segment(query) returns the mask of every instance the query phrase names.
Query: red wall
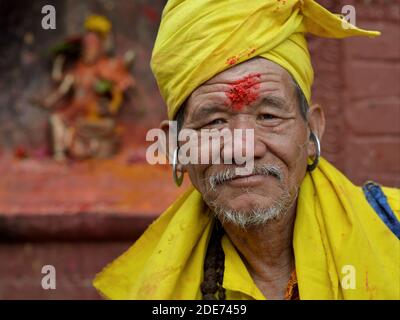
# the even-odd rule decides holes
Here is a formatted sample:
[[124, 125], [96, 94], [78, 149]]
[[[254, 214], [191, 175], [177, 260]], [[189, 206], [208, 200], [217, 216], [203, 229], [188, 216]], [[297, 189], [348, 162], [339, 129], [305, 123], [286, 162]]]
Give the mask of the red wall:
[[381, 31], [382, 35], [376, 39], [360, 38], [352, 38], [344, 40], [311, 39], [310, 46], [316, 76], [312, 99], [323, 106], [327, 115], [327, 130], [322, 142], [323, 155], [329, 159], [358, 185], [369, 179], [391, 186], [400, 186], [400, 26], [400, 1], [385, 1], [342, 1], [338, 4], [327, 5], [330, 1], [323, 2], [333, 11], [339, 12], [344, 4], [353, 4], [356, 10], [357, 26]]

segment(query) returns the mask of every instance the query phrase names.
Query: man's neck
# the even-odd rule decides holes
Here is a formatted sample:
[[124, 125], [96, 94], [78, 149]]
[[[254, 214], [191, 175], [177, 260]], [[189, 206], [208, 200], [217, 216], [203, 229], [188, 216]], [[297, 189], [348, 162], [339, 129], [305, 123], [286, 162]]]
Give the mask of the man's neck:
[[296, 206], [295, 204], [290, 210], [278, 219], [273, 220], [262, 226], [256, 226], [250, 227], [244, 230], [234, 224], [225, 223], [224, 228], [228, 236], [241, 255], [247, 267], [250, 274], [260, 290], [268, 299], [283, 299], [289, 278], [294, 268], [294, 256], [292, 243]]

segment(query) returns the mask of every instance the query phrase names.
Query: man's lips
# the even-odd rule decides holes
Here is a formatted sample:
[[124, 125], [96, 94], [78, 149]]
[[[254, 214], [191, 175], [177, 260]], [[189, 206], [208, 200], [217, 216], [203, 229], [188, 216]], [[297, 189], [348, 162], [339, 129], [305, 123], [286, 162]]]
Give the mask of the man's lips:
[[267, 176], [269, 175], [251, 174], [249, 175], [241, 176], [237, 176], [231, 180], [224, 182], [228, 185], [232, 187], [252, 187], [265, 183], [265, 178], [269, 177]]

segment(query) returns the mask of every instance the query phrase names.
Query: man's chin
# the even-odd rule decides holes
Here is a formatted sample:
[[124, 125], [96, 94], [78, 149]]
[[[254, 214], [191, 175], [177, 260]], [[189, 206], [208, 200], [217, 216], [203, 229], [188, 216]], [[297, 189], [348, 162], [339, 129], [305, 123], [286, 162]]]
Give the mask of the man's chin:
[[228, 205], [213, 206], [220, 209], [220, 211], [228, 211], [237, 212], [244, 216], [250, 215], [256, 210], [262, 211], [266, 211], [270, 210], [274, 206], [270, 205], [262, 205], [264, 206], [258, 205], [256, 206], [254, 202], [252, 206], [241, 205], [243, 204], [235, 205], [231, 203]]
[[269, 196], [257, 194], [258, 193], [243, 192], [240, 194], [230, 194], [228, 195], [222, 192], [218, 196], [218, 197], [213, 203], [214, 205], [227, 210], [245, 212], [251, 212], [255, 207], [267, 209], [275, 205], [279, 197], [274, 198]]
[[292, 204], [292, 200], [289, 193], [283, 193], [282, 195], [275, 198], [270, 198], [256, 194], [242, 194], [235, 197], [228, 197], [222, 193], [220, 193], [215, 201], [208, 203], [214, 214], [219, 220], [245, 228], [251, 226], [263, 225], [271, 221], [284, 216]]
[[250, 209], [240, 210], [236, 210], [230, 207], [225, 207], [213, 206], [212, 209], [213, 213], [223, 224], [228, 223], [245, 229], [252, 226], [259, 226], [267, 224], [268, 222], [278, 218], [285, 214], [286, 210], [282, 210], [282, 208], [278, 206], [268, 207], [263, 208], [257, 207]]

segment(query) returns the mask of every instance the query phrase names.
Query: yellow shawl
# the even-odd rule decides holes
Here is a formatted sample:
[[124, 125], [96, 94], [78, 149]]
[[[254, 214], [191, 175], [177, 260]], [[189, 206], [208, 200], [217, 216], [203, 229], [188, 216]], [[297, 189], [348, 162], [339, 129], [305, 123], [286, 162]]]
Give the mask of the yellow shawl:
[[[366, 200], [361, 188], [354, 185], [336, 169], [322, 158], [319, 166], [311, 173], [307, 173], [300, 188], [298, 200], [293, 242], [300, 297], [302, 299], [400, 299], [400, 242], [379, 217]], [[94, 285], [103, 296], [112, 299], [200, 299], [200, 285], [203, 275], [203, 263], [211, 230], [212, 220], [199, 193], [195, 189], [190, 189], [158, 218], [132, 247], [103, 270], [95, 279]], [[255, 285], [231, 242], [225, 237], [223, 241], [223, 247], [226, 257], [225, 263], [226, 267], [223, 286], [228, 289], [227, 298], [260, 299], [264, 298]], [[395, 214], [400, 216], [400, 189], [382, 188]], [[349, 288], [344, 284], [349, 268], [355, 271], [355, 288]]]

